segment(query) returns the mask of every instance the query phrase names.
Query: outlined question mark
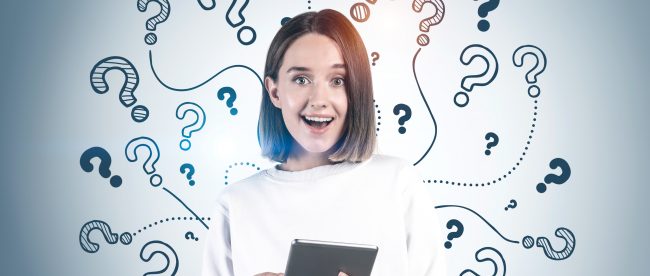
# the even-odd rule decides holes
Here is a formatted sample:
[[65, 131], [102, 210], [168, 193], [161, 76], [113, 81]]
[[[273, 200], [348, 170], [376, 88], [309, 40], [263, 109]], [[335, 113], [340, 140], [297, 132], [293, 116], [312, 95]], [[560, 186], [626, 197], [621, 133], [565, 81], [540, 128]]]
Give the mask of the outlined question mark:
[[195, 181], [193, 180], [192, 179], [193, 174], [195, 173], [195, 169], [192, 164], [186, 163], [180, 167], [180, 171], [183, 175], [184, 174], [187, 172], [186, 178], [189, 180], [189, 185], [191, 186], [195, 185]]
[[157, 187], [161, 184], [163, 180], [161, 176], [157, 174], [153, 174], [156, 170], [154, 166], [158, 162], [160, 154], [158, 146], [151, 138], [142, 136], [142, 137], [135, 138], [130, 141], [125, 148], [125, 154], [128, 161], [133, 162], [138, 160], [137, 152], [136, 152], [138, 148], [142, 147], [146, 148], [149, 153], [147, 158], [143, 164], [143, 170], [148, 174], [146, 175], [151, 175], [150, 180], [150, 184], [155, 187]]
[[[80, 244], [82, 249], [86, 252], [91, 253], [97, 253], [100, 247], [97, 243], [91, 241], [89, 237], [90, 233], [94, 230], [99, 230], [103, 235], [106, 241], [110, 244], [116, 244], [118, 240], [118, 235], [112, 232], [109, 225], [105, 222], [100, 220], [93, 220], [83, 225], [80, 231], [79, 238]], [[127, 245], [131, 243], [132, 239], [132, 235], [128, 232], [124, 232], [119, 236], [119, 240], [122, 244]]]
[[[486, 63], [486, 69], [481, 74], [465, 76], [461, 81], [461, 88], [470, 93], [476, 86], [485, 86], [490, 84], [497, 76], [499, 67], [497, 58], [491, 50], [484, 46], [479, 44], [473, 44], [468, 46], [461, 52], [460, 59], [461, 63], [465, 65], [471, 64], [475, 58], [479, 58]], [[465, 107], [469, 102], [469, 97], [467, 93], [462, 91], [455, 94], [454, 99], [455, 104], [459, 107]], [[472, 82], [469, 80], [476, 80]], [[462, 96], [464, 100], [460, 99]]]
[[[488, 0], [490, 1], [484, 3], [480, 5], [478, 11], [478, 15], [482, 18], [483, 18], [487, 17], [488, 13], [494, 10], [499, 6], [500, 0]], [[477, 26], [480, 31], [485, 32], [490, 29], [490, 24], [487, 20], [483, 19], [478, 22]]]
[[513, 209], [517, 207], [517, 201], [513, 199], [511, 201], [510, 199], [510, 203], [507, 207], [503, 208], [506, 210], [504, 211], [508, 211], [510, 207], [511, 208]]
[[571, 170], [569, 165], [567, 161], [561, 158], [556, 158], [550, 161], [549, 166], [552, 170], [560, 167], [561, 171], [561, 175], [547, 174], [544, 179], [544, 183], [540, 183], [536, 186], [536, 190], [540, 193], [544, 193], [547, 188], [546, 184], [550, 184], [553, 183], [558, 184], [562, 184], [566, 182], [569, 178], [571, 174]]
[[454, 226], [458, 229], [457, 230], [449, 233], [447, 236], [448, 241], [446, 241], [444, 245], [446, 249], [450, 249], [452, 246], [451, 240], [461, 237], [464, 231], [464, 227], [462, 223], [456, 219], [452, 219], [451, 221], [450, 219], [446, 225], [447, 228], [451, 230]]
[[[249, 2], [249, 0], [232, 0], [232, 1], [226, 13], [225, 19], [229, 25], [233, 28], [235, 28], [243, 24], [245, 21], [243, 14], [244, 9], [245, 9]], [[237, 37], [239, 41], [242, 45], [250, 45], [255, 42], [256, 38], [256, 31], [252, 27], [248, 26], [244, 26], [239, 29], [237, 33]], [[231, 13], [236, 4], [242, 5], [237, 9], [238, 11], [236, 14], [238, 18], [235, 19], [235, 22], [233, 22]], [[250, 39], [246, 41], [242, 39], [242, 35], [243, 31], [248, 31], [250, 34]]]
[[410, 119], [412, 114], [409, 106], [405, 104], [399, 103], [401, 104], [398, 104], [394, 107], [393, 112], [394, 114], [400, 116], [398, 115], [402, 112], [399, 111], [404, 111], [405, 114], [399, 117], [398, 122], [400, 126], [398, 130], [400, 134], [404, 134], [406, 132], [406, 128], [402, 125], [406, 124], [404, 123]]
[[[137, 5], [139, 12], [146, 12], [149, 3], [154, 2], [159, 4], [161, 8], [159, 13], [155, 16], [150, 18], [146, 21], [146, 29], [150, 31], [155, 31], [157, 25], [167, 20], [169, 16], [170, 12], [170, 5], [168, 0], [138, 0]], [[149, 45], [154, 45], [157, 41], [157, 36], [153, 33], [148, 33], [145, 37], [145, 43]]]
[[491, 140], [493, 140], [486, 145], [487, 149], [485, 151], [485, 155], [490, 155], [491, 153], [490, 149], [493, 147], [497, 146], [499, 142], [499, 138], [498, 135], [492, 132], [488, 132], [485, 136], [485, 140], [489, 141]]
[[185, 234], [185, 238], [189, 240], [189, 239], [193, 239], [193, 240], [197, 241], [200, 239], [197, 237], [195, 237], [193, 232], [189, 231]]
[[[94, 92], [101, 94], [108, 92], [109, 88], [108, 82], [106, 80], [106, 73], [112, 70], [118, 70], [126, 76], [124, 82], [120, 90], [119, 99], [123, 106], [127, 107], [127, 108], [135, 104], [137, 100], [134, 94], [139, 82], [139, 76], [135, 67], [130, 61], [125, 58], [117, 56], [112, 56], [103, 59], [96, 63], [91, 70], [90, 77], [91, 86]], [[144, 105], [136, 105], [131, 111], [131, 116], [134, 121], [139, 123], [145, 121], [149, 115], [149, 111]]]
[[[502, 276], [506, 276], [506, 264], [502, 254], [496, 249], [492, 247], [484, 247], [480, 249], [475, 253], [475, 259], [479, 262], [483, 262], [488, 261], [492, 263], [494, 268], [494, 272], [490, 275], [496, 276], [498, 274]], [[470, 269], [466, 269], [461, 272], [460, 276], [471, 275], [477, 276], [481, 275]], [[487, 253], [484, 254], [483, 252], [492, 252], [494, 256], [490, 257]], [[500, 261], [496, 263], [495, 259], [499, 259]], [[485, 255], [482, 257], [479, 255]]]
[[100, 161], [98, 168], [99, 174], [104, 178], [111, 177], [109, 181], [111, 185], [116, 188], [120, 187], [122, 183], [121, 177], [117, 175], [111, 176], [110, 166], [112, 161], [110, 154], [104, 149], [100, 147], [92, 147], [83, 152], [80, 158], [80, 166], [84, 171], [89, 173], [93, 171], [94, 167], [90, 162], [92, 158], [98, 158]]
[[[565, 242], [565, 246], [561, 251], [556, 251], [551, 245], [549, 240], [545, 237], [538, 237], [537, 239], [536, 246], [543, 248], [545, 254], [549, 259], [558, 261], [563, 260], [571, 256], [575, 248], [576, 242], [575, 235], [569, 229], [562, 227], [556, 229], [555, 236], [564, 240]], [[525, 236], [522, 241], [522, 245], [527, 249], [532, 248], [535, 240], [530, 236]]]
[[234, 108], [233, 105], [237, 97], [236, 92], [232, 87], [223, 87], [218, 90], [217, 95], [218, 99], [222, 102], [225, 98], [225, 94], [229, 95], [226, 101], [226, 105], [230, 108], [230, 114], [234, 116], [238, 113], [238, 112], [237, 108]]
[[539, 47], [532, 45], [523, 45], [516, 49], [513, 55], [512, 59], [514, 65], [518, 67], [522, 67], [524, 63], [524, 58], [529, 55], [535, 58], [535, 65], [527, 72], [526, 77], [526, 81], [530, 85], [528, 89], [528, 95], [533, 98], [535, 98], [539, 96], [541, 92], [540, 87], [536, 85], [538, 76], [545, 71], [547, 63], [547, 59], [545, 54]]
[[[142, 248], [140, 252], [140, 257], [142, 261], [148, 262], [152, 259], [154, 255], [159, 254], [163, 256], [166, 260], [166, 264], [164, 268], [158, 271], [145, 273], [144, 276], [151, 275], [155, 275], [162, 274], [173, 266], [173, 270], [167, 275], [176, 275], [179, 265], [178, 257], [175, 251], [172, 247], [167, 244], [163, 242], [158, 240], [154, 240], [146, 243]], [[169, 258], [173, 255], [173, 259]]]
[[380, 57], [379, 53], [375, 52], [372, 52], [371, 56], [372, 58], [372, 65], [374, 66], [376, 65], [375, 61], [377, 61]]
[[206, 120], [206, 116], [204, 110], [200, 106], [195, 103], [189, 102], [184, 102], [177, 107], [176, 114], [177, 119], [182, 120], [185, 118], [187, 113], [189, 112], [193, 113], [196, 117], [195, 121], [189, 125], [185, 126], [181, 131], [181, 135], [187, 139], [182, 139], [179, 145], [182, 150], [186, 151], [191, 148], [191, 143], [189, 139], [192, 135], [192, 133], [201, 130], [205, 124]]
[[213, 10], [216, 5], [216, 4], [215, 0], [205, 0], [211, 3], [209, 5], [205, 5], [203, 2], [203, 0], [197, 0], [202, 9], [207, 10]]
[[[412, 9], [420, 14], [423, 8], [423, 4], [430, 3], [437, 9], [433, 16], [426, 18], [420, 22], [419, 26], [419, 30], [423, 32], [429, 32], [431, 26], [438, 25], [443, 20], [445, 13], [445, 6], [443, 0], [413, 0], [412, 5]], [[430, 38], [425, 34], [419, 34], [416, 40], [420, 46], [425, 46], [429, 44]]]

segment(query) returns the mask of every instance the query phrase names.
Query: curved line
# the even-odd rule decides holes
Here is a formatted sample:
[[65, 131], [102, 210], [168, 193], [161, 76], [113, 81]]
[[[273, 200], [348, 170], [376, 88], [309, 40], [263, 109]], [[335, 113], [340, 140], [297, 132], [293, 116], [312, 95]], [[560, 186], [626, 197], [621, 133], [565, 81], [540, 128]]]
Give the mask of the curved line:
[[418, 161], [413, 164], [414, 166], [416, 165], [424, 159], [431, 149], [437, 137], [437, 124], [435, 119], [424, 95], [423, 94], [421, 87], [419, 83], [415, 69], [415, 65], [417, 57], [421, 49], [420, 47], [415, 54], [413, 58], [412, 67], [414, 77], [420, 94], [430, 115], [435, 127], [434, 132], [434, 136], [432, 141], [430, 145], [426, 151], [423, 155]]
[[252, 72], [257, 77], [259, 82], [263, 87], [263, 82], [259, 74], [251, 68], [247, 66], [238, 64], [229, 66], [221, 70], [208, 79], [201, 83], [192, 87], [188, 88], [177, 88], [171, 87], [163, 82], [157, 74], [153, 65], [152, 56], [152, 52], [153, 51], [149, 50], [149, 56], [150, 66], [155, 77], [161, 85], [170, 90], [180, 92], [184, 92], [192, 90], [200, 87], [204, 85], [216, 77], [223, 72], [232, 68], [240, 67], [248, 70]]
[[164, 186], [163, 189], [164, 190], [174, 197], [177, 200], [191, 213], [195, 216], [196, 220], [201, 222], [206, 229], [210, 229], [209, 228], [197, 214], [192, 210], [179, 198], [173, 193], [166, 188]]
[[435, 206], [436, 209], [440, 208], [455, 207], [464, 209], [469, 211], [473, 213], [483, 220], [486, 224], [492, 228], [501, 238], [509, 242], [518, 244], [520, 242], [518, 241], [511, 240], [505, 237], [491, 224], [484, 218], [479, 214], [470, 208], [458, 205], [438, 205], [440, 206]]

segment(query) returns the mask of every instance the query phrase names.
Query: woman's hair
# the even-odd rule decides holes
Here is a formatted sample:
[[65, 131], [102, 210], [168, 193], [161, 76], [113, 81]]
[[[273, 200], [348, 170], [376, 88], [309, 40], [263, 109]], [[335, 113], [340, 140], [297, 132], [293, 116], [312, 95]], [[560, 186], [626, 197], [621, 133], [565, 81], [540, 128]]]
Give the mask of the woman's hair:
[[[264, 77], [269, 77], [278, 82], [278, 74], [286, 51], [295, 40], [308, 33], [317, 33], [328, 37], [334, 41], [338, 46], [345, 64], [346, 76], [344, 81], [348, 103], [348, 109], [346, 113], [344, 131], [340, 140], [336, 143], [334, 152], [329, 156], [329, 160], [336, 162], [345, 161], [360, 162], [369, 158], [375, 149], [376, 141], [372, 79], [366, 48], [360, 36], [354, 27], [346, 17], [335, 10], [327, 9], [318, 12], [307, 12], [294, 17], [282, 26], [272, 41], [267, 54]], [[279, 162], [286, 162], [293, 143], [293, 139], [284, 123], [281, 110], [273, 105], [267, 91], [264, 87], [258, 125], [258, 138], [262, 151], [262, 155]]]

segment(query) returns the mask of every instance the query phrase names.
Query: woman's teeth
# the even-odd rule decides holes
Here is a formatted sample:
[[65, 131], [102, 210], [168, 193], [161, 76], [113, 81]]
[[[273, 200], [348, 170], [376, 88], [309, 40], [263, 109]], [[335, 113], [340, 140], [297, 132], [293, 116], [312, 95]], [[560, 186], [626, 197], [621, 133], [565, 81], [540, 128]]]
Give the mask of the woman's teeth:
[[316, 117], [304, 116], [303, 118], [307, 124], [313, 127], [320, 128], [322, 128], [328, 125], [333, 119], [334, 118], [328, 117], [329, 118], [320, 117]]

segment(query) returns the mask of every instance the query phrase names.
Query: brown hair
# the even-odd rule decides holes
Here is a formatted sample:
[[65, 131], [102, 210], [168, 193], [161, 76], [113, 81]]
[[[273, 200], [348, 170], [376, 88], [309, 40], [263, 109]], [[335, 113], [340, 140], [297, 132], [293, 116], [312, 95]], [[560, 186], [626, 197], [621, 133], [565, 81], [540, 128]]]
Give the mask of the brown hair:
[[[361, 38], [357, 31], [351, 23], [343, 14], [331, 9], [326, 9], [319, 12], [307, 12], [296, 16], [283, 25], [273, 39], [269, 48], [265, 65], [264, 78], [269, 77], [277, 83], [279, 70], [281, 66], [285, 52], [296, 39], [308, 33], [316, 33], [329, 37], [338, 45], [344, 61], [347, 74], [344, 80], [348, 102], [348, 107], [345, 123], [344, 131], [341, 138], [336, 144], [336, 151], [329, 156], [329, 160], [336, 162], [343, 161], [361, 162], [367, 159], [373, 154], [376, 144], [376, 137], [374, 111], [372, 80], [367, 51]], [[267, 91], [264, 87], [258, 125], [258, 138], [262, 151], [262, 155], [279, 162], [285, 162], [289, 155], [293, 140], [284, 123], [281, 110], [273, 105]]]

